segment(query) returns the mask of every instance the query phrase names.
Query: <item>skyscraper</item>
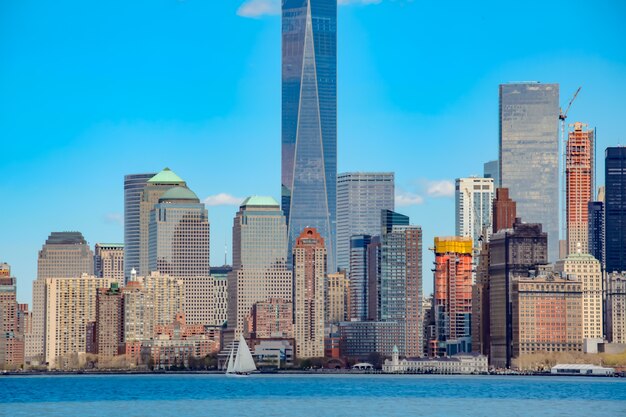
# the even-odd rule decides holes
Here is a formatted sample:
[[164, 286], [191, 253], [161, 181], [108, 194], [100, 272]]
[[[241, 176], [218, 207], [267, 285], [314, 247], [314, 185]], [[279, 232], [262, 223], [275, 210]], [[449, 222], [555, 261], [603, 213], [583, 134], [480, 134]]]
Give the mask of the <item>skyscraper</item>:
[[167, 191], [174, 187], [186, 187], [186, 183], [181, 178], [168, 168], [164, 168], [163, 170], [148, 180], [145, 186], [141, 192], [139, 207], [139, 265], [126, 263], [131, 269], [135, 268], [137, 272], [140, 276], [145, 276], [152, 272], [149, 268], [149, 251], [150, 229], [151, 218], [154, 207], [159, 201], [159, 198]]
[[434, 305], [433, 307], [436, 326], [436, 355], [441, 356], [448, 356], [463, 352], [471, 352], [472, 286], [472, 256], [473, 248], [472, 239], [468, 237], [435, 237]]
[[494, 188], [500, 188], [500, 184], [499, 179], [500, 179], [499, 164], [499, 160], [492, 160], [494, 161], [489, 161], [484, 164], [483, 174], [484, 178], [492, 178], [494, 181]]
[[496, 191], [496, 197], [493, 201], [493, 228], [492, 232], [496, 233], [503, 229], [508, 229], [512, 228], [516, 218], [516, 202], [509, 198], [509, 190], [506, 188], [498, 188]]
[[382, 321], [398, 323], [402, 329], [401, 343], [398, 347], [401, 353], [409, 357], [422, 356], [423, 352], [422, 288], [422, 229], [418, 226], [391, 225], [391, 230], [383, 235], [382, 247], [381, 282], [381, 304], [380, 317]]
[[277, 299], [292, 303], [292, 274], [287, 267], [287, 228], [283, 214], [278, 203], [272, 197], [251, 196], [244, 200], [234, 219], [233, 230], [233, 268], [228, 277], [228, 328], [234, 330], [236, 338], [243, 332], [246, 320], [254, 303]]
[[566, 147], [566, 206], [567, 212], [566, 219], [567, 241], [568, 254], [576, 254], [579, 247], [583, 254], [589, 253], [588, 242], [588, 203], [592, 200], [594, 192], [594, 158], [595, 152], [594, 131], [583, 129], [586, 125], [576, 122], [572, 131], [570, 131]]
[[176, 186], [171, 188], [160, 196], [152, 211], [149, 238], [149, 270], [158, 272], [182, 279], [200, 276], [209, 278], [210, 272], [209, 258], [210, 254], [210, 229], [207, 210], [192, 191], [185, 187]]
[[324, 357], [324, 325], [325, 321], [324, 296], [324, 284], [326, 273], [326, 250], [323, 239], [314, 228], [305, 228], [297, 239], [294, 248], [294, 329], [296, 344], [296, 355], [301, 358]]
[[139, 269], [140, 243], [140, 204], [142, 191], [148, 180], [156, 175], [156, 173], [143, 173], [141, 174], [132, 174], [124, 176], [124, 276], [126, 281], [129, 279], [132, 268]]
[[530, 223], [540, 223], [548, 234], [549, 242], [549, 258], [552, 262], [558, 259], [559, 251], [559, 196], [558, 191], [559, 179], [558, 140], [559, 84], [542, 84], [534, 83], [516, 83], [500, 85], [500, 131], [499, 140], [500, 186], [509, 189], [511, 198], [517, 202], [517, 215]]
[[588, 203], [588, 241], [589, 253], [597, 259], [599, 260], [604, 270], [605, 262], [605, 238], [604, 201], [592, 201]]
[[350, 271], [349, 275], [350, 289], [351, 320], [366, 320], [368, 315], [368, 255], [367, 250], [368, 246], [371, 242], [371, 235], [353, 235], [350, 240]]
[[328, 254], [328, 271], [333, 272], [336, 268], [335, 241], [337, 161], [337, 92], [336, 88], [337, 56], [337, 0], [283, 0], [282, 5], [282, 185], [281, 189], [282, 209], [287, 219], [290, 256], [296, 238], [305, 227], [315, 227], [325, 241]]
[[82, 234], [78, 232], [52, 232], [46, 241], [38, 255], [38, 265], [37, 278], [33, 283], [33, 306], [32, 329], [31, 334], [26, 337], [26, 361], [42, 361], [45, 349], [46, 304], [46, 278], [78, 278], [83, 274], [92, 275], [94, 270], [94, 256]]
[[375, 236], [380, 234], [380, 213], [382, 209], [394, 210], [394, 173], [358, 172], [338, 174], [337, 183], [337, 268], [349, 270], [350, 264], [350, 236], [365, 234]]
[[111, 278], [117, 280], [118, 283], [122, 284], [125, 282], [124, 275], [124, 244], [108, 243], [98, 243], [95, 245], [94, 256], [94, 275], [101, 278]]
[[531, 224], [523, 223], [517, 218], [512, 229], [503, 229], [493, 235], [489, 243], [489, 306], [490, 328], [489, 332], [490, 342], [490, 363], [494, 366], [503, 368], [511, 366], [512, 350], [512, 306], [511, 301], [512, 281], [513, 277], [529, 277], [532, 270], [536, 270], [539, 265], [547, 264], [547, 254], [548, 238], [547, 233], [543, 232], [541, 224]]
[[492, 201], [494, 197], [494, 180], [491, 178], [484, 178], [473, 177], [469, 178], [460, 178], [456, 179], [455, 196], [455, 232], [457, 236], [462, 236], [471, 238], [476, 248], [480, 247], [481, 235], [485, 240], [489, 236], [483, 236], [484, 230], [490, 233], [492, 220]]
[[605, 256], [606, 272], [621, 272], [626, 271], [626, 191], [626, 147], [610, 147], [606, 149], [605, 168]]

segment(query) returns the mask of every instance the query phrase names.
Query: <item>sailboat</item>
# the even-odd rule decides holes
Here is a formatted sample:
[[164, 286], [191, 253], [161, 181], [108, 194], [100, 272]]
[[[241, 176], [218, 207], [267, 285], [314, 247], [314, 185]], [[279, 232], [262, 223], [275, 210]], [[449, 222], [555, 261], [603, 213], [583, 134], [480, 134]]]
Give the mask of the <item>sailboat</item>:
[[235, 356], [233, 358], [234, 352], [234, 346], [232, 347], [228, 361], [226, 375], [237, 376], [241, 376], [248, 375], [252, 372], [257, 370], [251, 353], [245, 340], [241, 334], [240, 337], [237, 351]]

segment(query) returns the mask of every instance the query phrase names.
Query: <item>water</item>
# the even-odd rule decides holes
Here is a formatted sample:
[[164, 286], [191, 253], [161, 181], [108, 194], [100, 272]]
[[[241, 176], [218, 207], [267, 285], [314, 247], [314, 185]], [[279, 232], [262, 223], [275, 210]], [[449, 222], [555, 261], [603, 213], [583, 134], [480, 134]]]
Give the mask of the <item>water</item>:
[[199, 416], [316, 416], [476, 416], [626, 416], [626, 379], [603, 378], [459, 376], [452, 377], [442, 376], [323, 375], [256, 375], [245, 378], [230, 378], [219, 375], [137, 375], [101, 376], [77, 375], [63, 376], [0, 377], [0, 416], [113, 416], [117, 417], [160, 416], [192, 417]]

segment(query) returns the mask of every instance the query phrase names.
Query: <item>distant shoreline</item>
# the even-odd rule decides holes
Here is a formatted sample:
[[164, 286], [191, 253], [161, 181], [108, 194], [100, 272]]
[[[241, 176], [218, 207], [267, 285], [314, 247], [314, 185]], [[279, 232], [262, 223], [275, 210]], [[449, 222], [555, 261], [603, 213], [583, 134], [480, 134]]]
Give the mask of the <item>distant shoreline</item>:
[[[623, 378], [624, 376], [617, 374], [613, 376], [603, 375], [574, 375], [543, 373], [499, 373], [477, 374], [449, 374], [427, 373], [384, 373], [380, 371], [370, 372], [365, 371], [339, 370], [332, 370], [280, 370], [254, 373], [254, 375], [314, 375], [331, 376], [362, 375], [403, 376], [416, 376], [467, 377], [496, 376], [505, 376], [518, 377], [522, 376], [537, 377], [581, 377], [604, 378]], [[22, 372], [9, 371], [0, 373], [0, 376], [6, 377], [15, 376], [64, 376], [83, 375], [87, 376], [146, 375], [224, 375], [224, 372], [215, 370], [184, 371], [122, 371], [114, 370], [108, 371], [104, 370], [98, 371], [91, 370], [89, 371], [20, 371]]]

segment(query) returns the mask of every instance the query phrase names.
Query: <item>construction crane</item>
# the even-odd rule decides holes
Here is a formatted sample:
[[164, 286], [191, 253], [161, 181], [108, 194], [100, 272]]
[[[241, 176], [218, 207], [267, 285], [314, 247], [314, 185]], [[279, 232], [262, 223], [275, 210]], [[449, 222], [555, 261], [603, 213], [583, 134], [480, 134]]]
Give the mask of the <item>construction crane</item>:
[[567, 115], [574, 101], [581, 90], [582, 86], [579, 86], [569, 102], [565, 112], [560, 107], [559, 117], [558, 115], [561, 125], [562, 160], [563, 161], [562, 170], [562, 238], [567, 240], [567, 183], [566, 185], [567, 179], [566, 175], [567, 167], [567, 140], [565, 136], [565, 122], [567, 118]]

